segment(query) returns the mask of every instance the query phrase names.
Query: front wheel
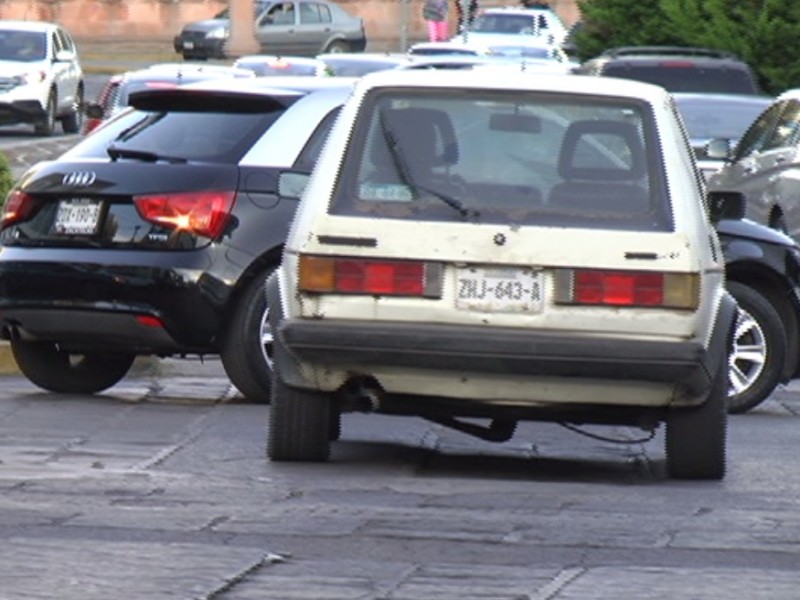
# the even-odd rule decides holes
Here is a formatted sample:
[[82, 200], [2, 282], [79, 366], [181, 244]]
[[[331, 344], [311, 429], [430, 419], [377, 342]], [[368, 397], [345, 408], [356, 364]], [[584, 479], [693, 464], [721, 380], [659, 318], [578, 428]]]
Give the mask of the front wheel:
[[728, 411], [733, 414], [748, 412], [768, 398], [778, 384], [781, 376], [783, 358], [786, 354], [788, 343], [780, 316], [768, 299], [755, 289], [738, 282], [728, 282], [727, 287], [738, 303], [740, 308], [737, 318], [732, 352], [729, 367]]
[[54, 133], [56, 120], [57, 102], [54, 92], [51, 92], [48, 97], [45, 109], [45, 113], [37, 123], [35, 123], [34, 128], [36, 134], [42, 136], [50, 136]]
[[228, 377], [236, 388], [251, 402], [268, 403], [270, 399], [273, 364], [273, 337], [270, 325], [265, 286], [266, 281], [273, 269], [268, 269], [255, 277], [248, 285], [239, 299], [225, 333], [221, 353], [221, 361]]
[[718, 480], [724, 478], [726, 463], [728, 364], [727, 352], [718, 366], [708, 397], [702, 404], [696, 407], [672, 409], [667, 417], [665, 443], [668, 475], [672, 478]]
[[60, 350], [55, 342], [36, 342], [17, 340], [11, 340], [10, 344], [13, 356], [22, 373], [34, 384], [43, 389], [58, 393], [90, 394], [102, 391], [118, 383], [129, 372], [136, 355], [127, 353], [112, 353], [99, 351], [88, 353], [72, 353]]

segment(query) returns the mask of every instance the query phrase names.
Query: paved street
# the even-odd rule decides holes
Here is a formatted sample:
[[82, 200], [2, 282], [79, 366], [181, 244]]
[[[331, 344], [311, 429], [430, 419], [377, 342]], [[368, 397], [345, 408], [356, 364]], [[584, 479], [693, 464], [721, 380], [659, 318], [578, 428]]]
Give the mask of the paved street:
[[493, 445], [415, 418], [347, 415], [330, 464], [269, 463], [264, 455], [267, 406], [244, 403], [231, 389], [217, 361], [164, 361], [138, 366], [132, 375], [101, 396], [56, 397], [39, 391], [19, 376], [0, 377], [0, 599], [279, 599], [421, 599], [570, 600], [762, 598], [796, 600], [800, 577], [800, 476], [793, 457], [800, 444], [800, 388], [779, 390], [759, 411], [731, 418], [730, 473], [722, 483], [666, 481], [661, 436], [638, 442], [644, 432], [623, 428], [585, 427], [587, 433], [634, 442], [621, 445], [577, 434], [553, 424], [525, 423], [510, 442]]

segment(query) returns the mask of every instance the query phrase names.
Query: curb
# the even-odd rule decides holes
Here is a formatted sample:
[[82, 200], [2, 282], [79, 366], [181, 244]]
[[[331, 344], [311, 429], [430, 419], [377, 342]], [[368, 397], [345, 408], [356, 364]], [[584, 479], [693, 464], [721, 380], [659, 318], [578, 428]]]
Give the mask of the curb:
[[0, 375], [15, 374], [19, 373], [18, 367], [13, 357], [10, 346], [7, 341], [0, 341]]

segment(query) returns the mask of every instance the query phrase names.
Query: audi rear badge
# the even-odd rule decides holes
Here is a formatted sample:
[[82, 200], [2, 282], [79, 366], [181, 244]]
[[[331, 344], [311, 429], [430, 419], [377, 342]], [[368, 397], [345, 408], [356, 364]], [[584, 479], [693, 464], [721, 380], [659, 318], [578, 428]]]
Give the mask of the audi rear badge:
[[89, 171], [76, 171], [65, 174], [62, 179], [62, 183], [64, 186], [77, 187], [90, 187], [97, 179], [96, 173]]

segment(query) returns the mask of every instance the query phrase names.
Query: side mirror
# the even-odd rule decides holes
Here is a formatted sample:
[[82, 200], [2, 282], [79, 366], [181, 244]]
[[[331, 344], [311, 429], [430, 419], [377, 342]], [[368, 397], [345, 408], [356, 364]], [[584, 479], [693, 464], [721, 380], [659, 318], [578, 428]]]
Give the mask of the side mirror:
[[732, 147], [729, 139], [712, 139], [705, 146], [705, 157], [709, 159], [718, 160], [726, 160], [730, 158]]
[[739, 192], [730, 192], [714, 191], [707, 194], [707, 204], [709, 213], [709, 217], [712, 223], [716, 223], [722, 220], [739, 220], [745, 217], [745, 199], [743, 194]]
[[310, 174], [303, 172], [284, 171], [279, 174], [278, 185], [278, 195], [285, 198], [301, 198], [310, 177]]
[[84, 106], [84, 112], [85, 116], [91, 119], [95, 119], [102, 120], [104, 116], [104, 112], [103, 108], [100, 104], [96, 103], [89, 103]]
[[62, 50], [55, 53], [54, 60], [57, 62], [70, 62], [76, 59], [75, 53], [69, 50]]

